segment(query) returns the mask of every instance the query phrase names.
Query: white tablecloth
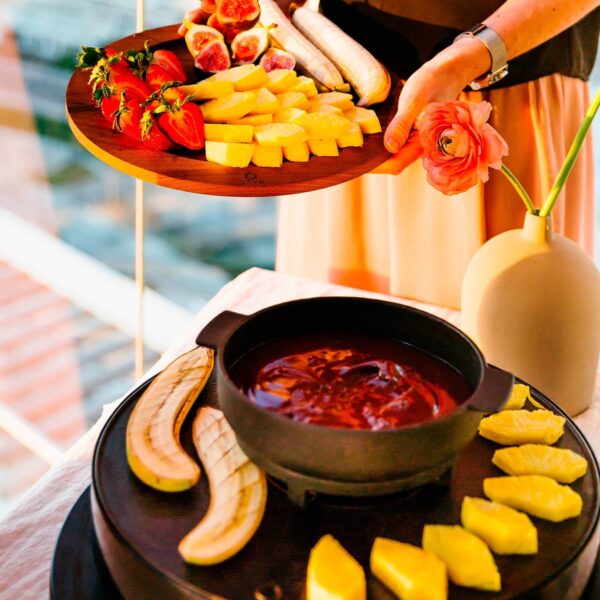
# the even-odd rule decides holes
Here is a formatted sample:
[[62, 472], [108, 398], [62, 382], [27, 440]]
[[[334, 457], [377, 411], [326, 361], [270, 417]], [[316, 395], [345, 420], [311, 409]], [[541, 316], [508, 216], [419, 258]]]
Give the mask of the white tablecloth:
[[[41, 600], [48, 597], [49, 575], [54, 547], [63, 522], [74, 503], [90, 482], [92, 454], [97, 437], [105, 421], [122, 399], [105, 407], [101, 418], [66, 455], [64, 459], [47, 473], [0, 523], [0, 600]], [[286, 276], [259, 269], [250, 269], [224, 287], [202, 310], [186, 330], [182, 332], [168, 352], [149, 370], [144, 379], [156, 373], [177, 356], [193, 346], [196, 335], [205, 324], [225, 309], [248, 314], [270, 305], [289, 300], [315, 296], [358, 295], [402, 302], [429, 311], [459, 326], [459, 313], [452, 310], [303, 279]], [[575, 420], [591, 442], [597, 455], [600, 450], [600, 386], [596, 385], [594, 405]]]

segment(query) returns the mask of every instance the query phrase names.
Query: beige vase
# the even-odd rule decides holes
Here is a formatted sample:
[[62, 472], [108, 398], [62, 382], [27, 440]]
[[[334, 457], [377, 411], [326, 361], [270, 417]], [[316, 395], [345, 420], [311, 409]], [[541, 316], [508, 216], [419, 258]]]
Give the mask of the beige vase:
[[573, 417], [590, 405], [593, 396], [600, 348], [600, 274], [592, 261], [573, 241], [552, 233], [550, 219], [527, 213], [523, 229], [507, 231], [491, 239], [478, 251], [468, 265], [462, 288], [462, 328], [481, 348], [488, 362], [511, 372], [537, 388], [556, 402]]

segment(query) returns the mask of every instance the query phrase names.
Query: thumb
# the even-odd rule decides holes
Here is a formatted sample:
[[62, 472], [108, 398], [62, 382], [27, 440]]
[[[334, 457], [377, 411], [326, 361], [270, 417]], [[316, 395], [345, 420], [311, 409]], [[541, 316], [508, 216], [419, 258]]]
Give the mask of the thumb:
[[384, 137], [384, 144], [386, 148], [390, 153], [394, 154], [398, 152], [406, 142], [408, 138], [414, 122], [410, 115], [406, 115], [400, 108], [386, 129]]

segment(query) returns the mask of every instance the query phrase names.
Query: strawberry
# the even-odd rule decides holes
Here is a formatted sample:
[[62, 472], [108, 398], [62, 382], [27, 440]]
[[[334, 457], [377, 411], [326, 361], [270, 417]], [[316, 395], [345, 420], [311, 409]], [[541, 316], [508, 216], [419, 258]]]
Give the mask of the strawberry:
[[100, 108], [102, 113], [105, 118], [109, 123], [113, 124], [116, 117], [116, 114], [119, 109], [120, 102], [117, 96], [111, 95], [112, 96], [103, 97], [100, 103]]
[[204, 147], [204, 122], [202, 114], [198, 106], [188, 101], [188, 98], [182, 100], [178, 98], [171, 102], [164, 100], [161, 106], [154, 110], [154, 114], [158, 114], [158, 125], [167, 136], [175, 143], [193, 150], [198, 150]]
[[166, 84], [174, 81], [174, 79], [168, 71], [158, 64], [151, 64], [146, 71], [145, 79], [149, 88], [154, 91], [160, 89]]
[[158, 150], [167, 150], [173, 148], [173, 144], [170, 139], [166, 136], [156, 124], [156, 121], [150, 110], [146, 110], [143, 115], [140, 124], [142, 130], [142, 134], [144, 146]]
[[144, 81], [129, 70], [125, 72], [118, 72], [110, 75], [109, 77], [108, 84], [112, 86], [115, 92], [119, 94], [122, 90], [126, 89], [130, 99], [136, 99], [140, 102], [142, 102], [150, 95], [152, 91]]
[[159, 49], [154, 51], [153, 56], [151, 61], [151, 65], [158, 65], [171, 74], [169, 79], [181, 82], [182, 83], [186, 81], [186, 74], [182, 64], [175, 54], [169, 50]]

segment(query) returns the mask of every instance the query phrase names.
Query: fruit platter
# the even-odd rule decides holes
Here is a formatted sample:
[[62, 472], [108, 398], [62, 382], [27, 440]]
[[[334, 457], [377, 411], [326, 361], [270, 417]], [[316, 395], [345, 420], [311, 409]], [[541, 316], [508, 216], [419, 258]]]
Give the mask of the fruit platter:
[[198, 193], [241, 196], [281, 195], [310, 191], [348, 181], [373, 170], [390, 156], [384, 148], [382, 132], [394, 113], [397, 86], [385, 67], [368, 51], [320, 13], [307, 7], [295, 7], [289, 16], [272, 0], [221, 0], [213, 6], [204, 2], [203, 10], [210, 11], [191, 22], [148, 30], [120, 39], [102, 48], [82, 47], [77, 68], [68, 85], [66, 96], [67, 119], [76, 138], [91, 154], [124, 173], [155, 184]]
[[[89, 538], [68, 539], [77, 523], [67, 521], [58, 543], [51, 586], [52, 598], [87, 600], [94, 598], [184, 598], [349, 600], [526, 598], [579, 599], [595, 561], [598, 542], [600, 472], [592, 450], [570, 418], [540, 392], [496, 369], [481, 364], [493, 385], [480, 386], [454, 411], [438, 418], [420, 412], [429, 395], [418, 392], [410, 416], [418, 421], [389, 429], [380, 418], [400, 419], [397, 403], [380, 412], [369, 430], [323, 425], [322, 414], [304, 412], [300, 420], [274, 412], [241, 384], [249, 374], [262, 391], [282, 388], [271, 376], [304, 380], [298, 356], [305, 343], [295, 344], [295, 353], [282, 357], [293, 369], [271, 360], [282, 349], [266, 350], [255, 329], [278, 328], [285, 315], [286, 334], [310, 330], [300, 313], [333, 315], [360, 309], [370, 331], [383, 314], [393, 310], [411, 340], [431, 338], [436, 348], [442, 333], [464, 347], [457, 353], [445, 350], [457, 365], [467, 351], [480, 358], [475, 346], [450, 325], [420, 311], [376, 301], [330, 298], [285, 303], [248, 316], [222, 312], [197, 336], [200, 345], [179, 357], [149, 382], [142, 384], [116, 409], [99, 437], [94, 457], [91, 505], [85, 503], [89, 523], [91, 510], [94, 533], [87, 527], [98, 556], [90, 559]], [[245, 396], [238, 401], [250, 405], [277, 428], [304, 430], [307, 446], [319, 435], [348, 440], [347, 447], [335, 446], [328, 452], [340, 463], [353, 464], [352, 445], [377, 437], [384, 449], [390, 438], [402, 449], [402, 441], [418, 436], [425, 451], [433, 447], [427, 435], [444, 431], [457, 437], [464, 427], [471, 431], [442, 472], [386, 494], [368, 489], [311, 494], [302, 501], [290, 492], [295, 476], [275, 472], [256, 447], [272, 444], [266, 431], [241, 425], [231, 407], [232, 385]], [[380, 369], [401, 356], [370, 345], [385, 361], [364, 355], [370, 342], [356, 325], [350, 331], [361, 350], [339, 354], [353, 345], [347, 336], [335, 340], [335, 324], [323, 342], [335, 350], [342, 375], [334, 382], [339, 396], [363, 387], [372, 401], [386, 376]], [[254, 355], [244, 343], [259, 343], [256, 367], [236, 375], [237, 354]], [[91, 586], [71, 585], [69, 572], [90, 571]], [[417, 452], [406, 451], [389, 464], [416, 465]], [[303, 461], [307, 450], [297, 446], [289, 461]], [[476, 373], [463, 366], [461, 374], [476, 383]], [[304, 396], [317, 389], [301, 383]], [[312, 366], [323, 355], [312, 350]], [[337, 412], [332, 418], [347, 419], [349, 414]], [[388, 319], [378, 329], [390, 329]]]

